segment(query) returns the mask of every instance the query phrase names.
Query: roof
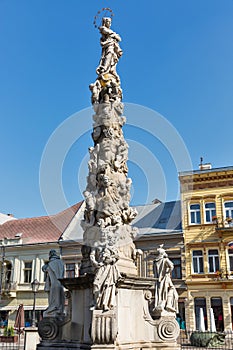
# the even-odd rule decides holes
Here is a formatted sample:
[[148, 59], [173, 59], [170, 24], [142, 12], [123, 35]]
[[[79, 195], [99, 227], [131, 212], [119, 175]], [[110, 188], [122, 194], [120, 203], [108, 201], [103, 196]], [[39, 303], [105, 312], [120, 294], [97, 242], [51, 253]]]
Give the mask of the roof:
[[180, 201], [172, 201], [170, 202], [160, 203], [147, 205], [143, 206], [137, 206], [138, 215], [133, 222], [133, 226], [138, 227], [139, 231], [139, 234], [164, 233], [180, 232], [182, 230], [181, 219], [181, 206]]
[[[137, 216], [131, 224], [139, 229], [139, 235], [160, 234], [173, 234], [181, 232], [181, 208], [180, 201], [173, 201], [171, 202], [161, 203], [157, 203], [149, 204], [141, 206], [135, 206], [138, 212]], [[60, 239], [59, 243], [76, 242], [82, 242], [83, 236], [83, 230], [81, 226], [81, 221], [83, 218], [85, 207], [85, 203], [84, 201], [79, 210], [75, 215], [72, 220], [63, 233]]]
[[82, 242], [83, 238], [83, 229], [81, 226], [81, 221], [83, 220], [84, 216], [85, 207], [85, 203], [83, 200], [83, 202], [80, 207], [80, 208], [71, 221], [65, 230], [60, 238], [60, 243], [69, 241]]
[[12, 220], [16, 220], [16, 218], [12, 217], [14, 216], [3, 214], [4, 213], [0, 213], [0, 225], [1, 225], [8, 221]]
[[233, 166], [227, 166], [229, 167], [212, 168], [211, 169], [195, 170], [179, 172], [179, 177], [191, 175], [196, 174], [204, 174], [218, 172], [227, 171], [231, 171], [233, 170]]
[[50, 242], [56, 242], [67, 227], [81, 206], [82, 202], [80, 202], [55, 215], [38, 217], [19, 219], [8, 221], [1, 225], [0, 226], [0, 240], [5, 238], [14, 240], [17, 239], [17, 235], [21, 240], [21, 244], [30, 244]]

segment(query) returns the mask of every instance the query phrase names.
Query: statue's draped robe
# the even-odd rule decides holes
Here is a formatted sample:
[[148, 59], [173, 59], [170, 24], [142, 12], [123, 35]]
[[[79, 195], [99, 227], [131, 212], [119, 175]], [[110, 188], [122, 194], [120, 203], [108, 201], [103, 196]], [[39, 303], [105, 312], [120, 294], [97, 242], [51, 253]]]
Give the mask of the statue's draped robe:
[[49, 314], [54, 313], [61, 314], [63, 313], [64, 305], [64, 291], [63, 287], [58, 279], [62, 279], [64, 276], [64, 266], [61, 260], [56, 258], [55, 259], [51, 259], [47, 265], [46, 271], [47, 273], [45, 284], [45, 289], [49, 294], [48, 298], [49, 300], [49, 305], [47, 309], [45, 310], [44, 315], [45, 317], [45, 315], [49, 316]]
[[167, 307], [171, 308], [178, 312], [178, 296], [174, 286], [171, 279], [171, 272], [174, 266], [172, 262], [166, 257], [162, 256], [155, 259], [153, 268], [154, 270], [154, 275], [156, 279], [157, 277], [157, 282], [155, 286], [155, 307], [161, 306], [163, 309]]
[[120, 274], [115, 264], [108, 264], [100, 267], [97, 271], [94, 282], [94, 287], [99, 291], [99, 295], [97, 300], [96, 303], [97, 308], [102, 308], [102, 306], [107, 307], [111, 310], [115, 305], [116, 307], [116, 283], [118, 280], [120, 276]]

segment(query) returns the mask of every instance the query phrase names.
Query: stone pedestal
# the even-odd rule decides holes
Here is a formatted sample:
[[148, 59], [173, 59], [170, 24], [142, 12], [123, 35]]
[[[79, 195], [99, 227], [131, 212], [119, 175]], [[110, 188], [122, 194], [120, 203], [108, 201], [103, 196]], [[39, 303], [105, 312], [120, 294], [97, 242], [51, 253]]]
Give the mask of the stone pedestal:
[[89, 349], [140, 350], [151, 349], [156, 350], [160, 349], [169, 350], [179, 349], [176, 340], [179, 334], [179, 326], [175, 319], [175, 316], [166, 316], [153, 319], [150, 313], [151, 297], [152, 295], [151, 290], [154, 285], [154, 281], [148, 279], [131, 276], [125, 276], [120, 279], [117, 286], [117, 306], [112, 310], [104, 311], [95, 309], [93, 303], [93, 294], [92, 285], [94, 276], [90, 275], [87, 275], [73, 279], [64, 279], [63, 284], [72, 292], [72, 314], [71, 321], [61, 328], [61, 333], [57, 339], [49, 340], [44, 339], [38, 346], [38, 350], [53, 350], [61, 348], [72, 349]]
[[36, 327], [26, 327], [24, 331], [25, 331], [24, 348], [24, 350], [36, 350], [37, 345], [40, 341], [40, 338], [38, 332], [38, 328]]

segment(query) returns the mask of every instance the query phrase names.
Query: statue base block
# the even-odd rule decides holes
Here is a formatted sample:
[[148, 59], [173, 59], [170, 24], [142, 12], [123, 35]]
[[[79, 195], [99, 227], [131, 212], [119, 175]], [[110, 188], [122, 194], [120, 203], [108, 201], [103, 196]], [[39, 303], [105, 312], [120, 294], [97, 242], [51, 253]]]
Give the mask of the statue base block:
[[179, 327], [174, 314], [153, 319], [149, 310], [153, 307], [151, 300], [154, 281], [149, 279], [126, 275], [119, 280], [117, 284], [117, 302], [115, 307], [111, 310], [96, 310], [93, 299], [93, 275], [86, 275], [76, 278], [62, 280], [63, 285], [72, 292], [72, 313], [71, 320], [61, 327], [61, 338], [57, 340], [42, 339], [41, 343], [37, 346], [38, 350], [80, 349], [143, 350], [149, 349], [154, 350], [175, 350], [180, 348], [176, 341], [179, 335]]
[[147, 349], [154, 350], [179, 350], [181, 349], [179, 345], [173, 346], [149, 343], [148, 342], [146, 343], [142, 342], [133, 344], [131, 343], [122, 344], [118, 345], [97, 345], [79, 344], [76, 342], [64, 342], [60, 341], [62, 342], [57, 342], [52, 345], [47, 344], [42, 342], [41, 344], [37, 345], [37, 349], [44, 350], [65, 350], [63, 349], [72, 350], [76, 349], [79, 350], [106, 350], [149, 350]]

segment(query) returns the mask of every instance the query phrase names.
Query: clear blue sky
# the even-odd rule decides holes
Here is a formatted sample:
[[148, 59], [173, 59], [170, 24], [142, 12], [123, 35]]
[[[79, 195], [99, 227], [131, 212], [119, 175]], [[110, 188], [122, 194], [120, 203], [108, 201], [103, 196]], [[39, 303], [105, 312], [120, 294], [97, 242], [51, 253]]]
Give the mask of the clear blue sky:
[[[90, 106], [90, 94], [88, 85], [96, 79], [95, 70], [100, 57], [99, 34], [93, 25], [93, 18], [101, 7], [111, 7], [115, 14], [112, 28], [121, 35], [124, 54], [118, 65], [118, 71], [121, 77], [124, 96], [124, 102], [139, 104], [157, 111], [167, 119], [182, 137], [196, 169], [201, 155], [215, 167], [232, 165], [233, 139], [232, 135], [233, 103], [233, 0], [227, 0], [87, 0], [0, 0], [0, 79], [1, 153], [0, 212], [13, 214], [17, 217], [27, 217], [45, 215], [46, 211], [41, 200], [39, 181], [39, 170], [42, 153], [49, 138], [56, 128], [71, 115]], [[161, 143], [151, 137], [144, 131], [131, 126], [125, 126], [125, 137], [138, 142], [155, 155], [166, 178], [166, 200], [177, 199], [178, 184], [177, 177], [177, 170], [173, 163], [172, 156]], [[82, 199], [78, 183], [78, 172], [88, 147], [92, 145], [91, 134], [87, 133], [72, 145], [64, 161], [62, 172], [63, 189], [67, 200], [67, 205], [71, 205]], [[131, 161], [129, 175], [134, 180], [132, 204], [142, 204], [160, 196], [160, 181], [153, 168], [149, 174]], [[152, 179], [149, 196], [145, 195], [147, 178]]]

